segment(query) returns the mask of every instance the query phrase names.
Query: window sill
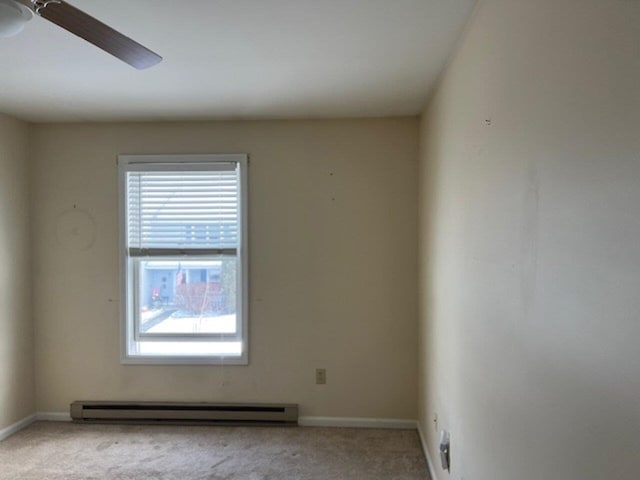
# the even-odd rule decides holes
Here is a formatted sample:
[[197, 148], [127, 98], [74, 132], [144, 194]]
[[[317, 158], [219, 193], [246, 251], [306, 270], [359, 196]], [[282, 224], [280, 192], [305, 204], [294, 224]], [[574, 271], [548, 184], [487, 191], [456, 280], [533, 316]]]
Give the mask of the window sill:
[[126, 356], [121, 359], [121, 364], [126, 365], [219, 365], [242, 366], [248, 366], [249, 362], [247, 356], [233, 357], [228, 357], [184, 356], [177, 357], [157, 356], [139, 356]]

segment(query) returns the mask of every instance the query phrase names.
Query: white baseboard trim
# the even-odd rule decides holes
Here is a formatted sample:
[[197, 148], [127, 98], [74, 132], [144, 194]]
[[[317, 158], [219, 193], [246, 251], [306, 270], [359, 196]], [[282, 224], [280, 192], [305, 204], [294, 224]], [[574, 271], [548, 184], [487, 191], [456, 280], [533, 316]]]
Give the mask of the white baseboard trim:
[[417, 421], [405, 419], [388, 419], [351, 417], [319, 417], [307, 416], [299, 418], [298, 425], [305, 427], [332, 427], [355, 428], [368, 428], [391, 429], [417, 429]]
[[[316, 417], [308, 416], [299, 418], [299, 425], [306, 427], [328, 427], [361, 428], [396, 429], [405, 429], [416, 430], [419, 426], [417, 420], [401, 419], [388, 419], [357, 417]], [[13, 433], [35, 421], [71, 422], [71, 418], [70, 414], [66, 412], [39, 412], [11, 426], [4, 430], [0, 431], [0, 439], [2, 439], [2, 433], [6, 430], [14, 429]]]
[[435, 465], [429, 452], [428, 445], [420, 422], [419, 421], [417, 427], [422, 447], [427, 463], [431, 480], [439, 480], [435, 472]]
[[37, 415], [33, 414], [1, 430], [0, 431], [0, 442], [6, 439], [12, 435], [25, 428], [32, 424], [37, 419]]
[[70, 422], [71, 418], [70, 413], [66, 412], [38, 412], [36, 415], [36, 421], [44, 421], [65, 422]]

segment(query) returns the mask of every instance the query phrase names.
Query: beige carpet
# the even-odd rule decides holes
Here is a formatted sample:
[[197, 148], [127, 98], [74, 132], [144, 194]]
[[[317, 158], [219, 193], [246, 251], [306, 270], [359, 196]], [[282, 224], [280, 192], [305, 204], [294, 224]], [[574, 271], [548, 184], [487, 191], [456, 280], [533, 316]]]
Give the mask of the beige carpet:
[[0, 443], [0, 480], [154, 479], [171, 480], [290, 480], [428, 480], [427, 468], [416, 431], [323, 428], [199, 427], [88, 425], [66, 423], [38, 422]]

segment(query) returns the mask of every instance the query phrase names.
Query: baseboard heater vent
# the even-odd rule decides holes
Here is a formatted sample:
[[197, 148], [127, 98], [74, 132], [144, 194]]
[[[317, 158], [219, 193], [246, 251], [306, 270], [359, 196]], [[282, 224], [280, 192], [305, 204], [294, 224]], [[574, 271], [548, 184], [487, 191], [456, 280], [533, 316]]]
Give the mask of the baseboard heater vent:
[[297, 425], [298, 419], [298, 406], [294, 404], [253, 404], [187, 403], [138, 402], [112, 402], [76, 401], [70, 406], [72, 421], [83, 423], [173, 424], [186, 425], [271, 425], [285, 426]]

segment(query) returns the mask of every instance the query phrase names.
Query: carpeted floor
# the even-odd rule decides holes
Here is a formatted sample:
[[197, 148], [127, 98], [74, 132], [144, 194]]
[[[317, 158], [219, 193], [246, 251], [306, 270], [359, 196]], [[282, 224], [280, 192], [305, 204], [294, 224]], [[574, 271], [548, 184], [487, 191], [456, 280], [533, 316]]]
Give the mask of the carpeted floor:
[[94, 479], [141, 480], [146, 479], [171, 480], [429, 480], [417, 432], [409, 430], [382, 430], [327, 428], [211, 427], [84, 425], [67, 423], [38, 422], [0, 443], [0, 480], [81, 480]]

